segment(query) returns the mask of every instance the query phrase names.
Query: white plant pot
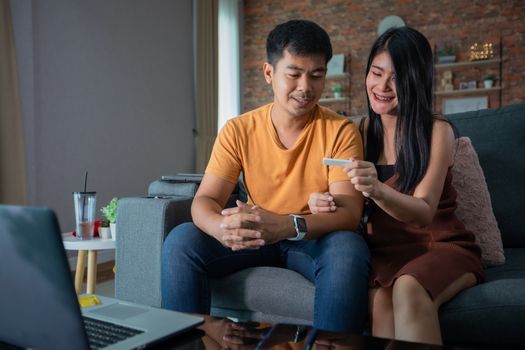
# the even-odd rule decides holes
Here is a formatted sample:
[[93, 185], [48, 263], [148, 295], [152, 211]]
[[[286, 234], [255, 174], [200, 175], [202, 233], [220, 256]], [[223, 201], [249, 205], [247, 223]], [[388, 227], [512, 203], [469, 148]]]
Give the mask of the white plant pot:
[[111, 232], [111, 228], [109, 227], [99, 227], [99, 235], [101, 239], [109, 239], [112, 237]]
[[334, 92], [334, 97], [337, 98], [341, 98], [342, 96], [342, 92]]
[[116, 223], [110, 223], [111, 234], [111, 238], [114, 240], [116, 240], [117, 231], [116, 228]]
[[493, 80], [484, 80], [483, 83], [484, 83], [484, 87], [487, 88], [492, 88], [493, 86]]

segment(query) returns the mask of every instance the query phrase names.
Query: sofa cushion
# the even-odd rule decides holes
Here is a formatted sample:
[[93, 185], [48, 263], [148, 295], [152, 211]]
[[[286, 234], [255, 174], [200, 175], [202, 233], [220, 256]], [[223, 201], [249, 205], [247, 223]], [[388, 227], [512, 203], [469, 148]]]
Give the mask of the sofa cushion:
[[294, 271], [282, 268], [270, 267], [255, 267], [245, 269], [225, 277], [211, 281], [213, 307], [218, 308], [257, 311], [263, 311], [267, 314], [272, 314], [306, 320], [311, 320], [313, 315], [313, 305], [315, 289], [314, 285], [300, 274]]
[[486, 269], [486, 278], [485, 282], [463, 291], [440, 309], [440, 321], [445, 343], [464, 344], [471, 344], [474, 338], [477, 343], [486, 345], [491, 344], [495, 345], [522, 346], [525, 342], [525, 334], [522, 329], [525, 322], [525, 264], [525, 248], [505, 249], [506, 263], [501, 266]]
[[458, 191], [456, 215], [475, 236], [476, 240], [482, 251], [482, 261], [487, 266], [499, 265], [505, 262], [503, 251], [501, 236], [492, 208], [490, 195], [488, 191], [483, 172], [479, 163], [478, 157], [468, 137], [461, 137], [458, 141], [454, 164], [452, 169], [453, 177], [453, 186]]
[[[506, 262], [504, 265], [491, 267], [485, 269], [485, 281], [492, 281], [502, 279], [525, 279], [525, 248], [506, 248], [505, 251]], [[524, 291], [519, 291], [525, 295], [525, 289]]]
[[523, 200], [525, 196], [525, 186], [521, 185], [525, 177], [525, 163], [522, 158], [525, 153], [525, 138], [524, 134], [525, 122], [525, 103], [520, 103], [499, 108], [454, 114], [447, 116], [458, 129], [460, 136], [469, 136], [478, 155], [487, 183], [492, 200], [493, 210], [502, 234], [502, 238], [504, 247], [525, 247], [525, 228], [522, 224], [523, 212]]
[[[448, 343], [472, 345], [474, 338], [478, 344], [513, 345], [525, 345], [525, 334], [521, 330], [525, 320], [525, 281], [525, 248], [505, 249], [506, 264], [485, 269], [486, 282], [463, 291], [440, 309], [440, 319], [444, 341]], [[228, 311], [222, 315], [245, 315], [246, 319], [270, 322], [284, 321], [277, 316], [298, 318], [302, 320], [311, 321], [313, 312], [313, 302], [315, 290], [313, 284], [294, 271], [271, 267], [256, 267], [243, 270], [223, 278], [212, 280], [213, 307]], [[296, 323], [303, 323], [303, 321], [292, 321]]]

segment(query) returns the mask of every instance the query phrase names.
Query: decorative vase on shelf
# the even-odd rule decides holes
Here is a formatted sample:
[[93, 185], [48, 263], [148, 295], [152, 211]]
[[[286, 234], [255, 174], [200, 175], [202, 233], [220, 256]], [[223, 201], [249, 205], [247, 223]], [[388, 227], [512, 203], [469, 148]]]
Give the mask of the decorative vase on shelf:
[[338, 83], [332, 87], [332, 91], [334, 95], [334, 98], [341, 98], [344, 90], [344, 86], [342, 84]]
[[102, 219], [101, 221], [100, 219], [100, 224], [98, 228], [98, 236], [102, 239], [111, 239], [110, 222], [106, 219]]
[[111, 231], [110, 227], [99, 227], [99, 235], [101, 239], [109, 239], [112, 237], [111, 232]]
[[116, 240], [116, 233], [117, 235], [116, 227], [116, 223], [110, 223], [111, 238], [112, 240]]
[[116, 237], [116, 224], [117, 214], [118, 198], [114, 197], [110, 201], [107, 206], [101, 208], [101, 211], [104, 215], [106, 219], [110, 224], [111, 237], [114, 241]]
[[493, 87], [493, 83], [494, 81], [490, 79], [488, 79], [483, 81], [484, 87], [485, 88], [491, 88]]

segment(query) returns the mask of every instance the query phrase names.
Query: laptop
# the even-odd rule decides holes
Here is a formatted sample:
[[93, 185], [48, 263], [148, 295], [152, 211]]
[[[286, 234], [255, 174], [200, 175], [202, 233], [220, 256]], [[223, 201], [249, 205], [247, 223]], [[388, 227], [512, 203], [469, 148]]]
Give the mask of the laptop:
[[[130, 349], [141, 348], [173, 335], [192, 329], [204, 321], [201, 317], [136, 304], [98, 295], [101, 304], [81, 308], [78, 301], [62, 240], [57, 218], [52, 209], [42, 208], [0, 205], [0, 342], [26, 348], [51, 349]], [[109, 345], [101, 345], [103, 341], [88, 341], [88, 329], [93, 322], [102, 324], [109, 328], [117, 327], [121, 338], [128, 337]]]

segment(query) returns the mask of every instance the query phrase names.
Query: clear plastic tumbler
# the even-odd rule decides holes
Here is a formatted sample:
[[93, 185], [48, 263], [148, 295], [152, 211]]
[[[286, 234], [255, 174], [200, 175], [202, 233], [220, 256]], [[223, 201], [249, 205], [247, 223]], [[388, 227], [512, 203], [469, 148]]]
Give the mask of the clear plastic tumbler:
[[76, 233], [77, 238], [84, 240], [89, 239], [93, 239], [94, 235], [94, 229], [96, 209], [96, 192], [73, 192], [74, 198], [75, 211]]

